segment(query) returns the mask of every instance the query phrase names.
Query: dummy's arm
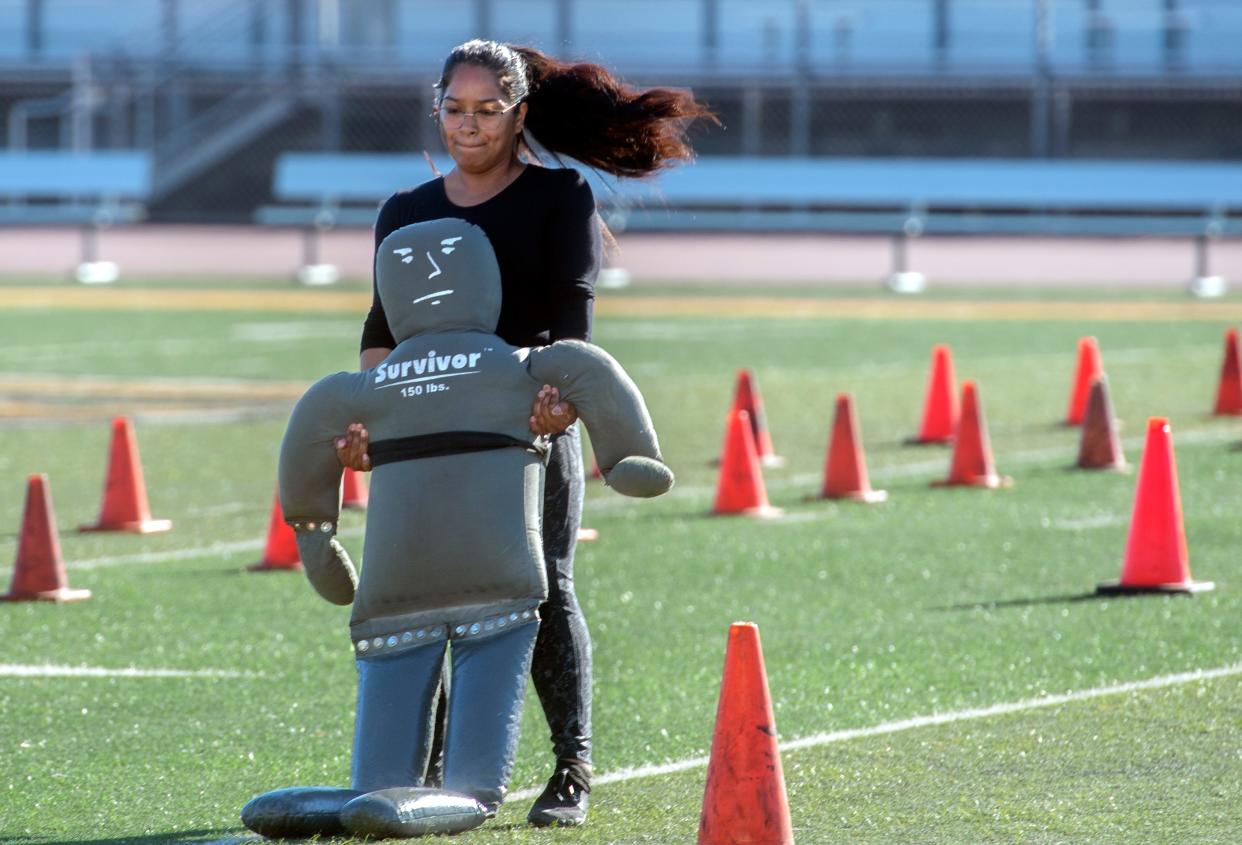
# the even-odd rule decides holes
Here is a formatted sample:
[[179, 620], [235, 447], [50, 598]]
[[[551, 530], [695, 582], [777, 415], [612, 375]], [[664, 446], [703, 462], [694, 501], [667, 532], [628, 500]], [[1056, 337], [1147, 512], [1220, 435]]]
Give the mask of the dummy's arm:
[[596, 459], [607, 483], [623, 495], [645, 497], [661, 495], [673, 486], [673, 473], [663, 462], [654, 428], [641, 393], [620, 364], [601, 348], [580, 341], [566, 340], [530, 352], [529, 371], [536, 381], [558, 387], [563, 398], [574, 404], [588, 429]]
[[334, 604], [347, 605], [352, 602], [357, 582], [356, 572], [347, 552], [334, 538], [339, 511], [339, 491], [341, 468], [334, 446], [335, 437], [352, 421], [348, 400], [362, 374], [339, 373], [320, 380], [306, 392], [294, 407], [282, 444], [279, 465], [279, 494], [285, 520], [293, 525], [300, 555], [309, 581], [321, 596]]

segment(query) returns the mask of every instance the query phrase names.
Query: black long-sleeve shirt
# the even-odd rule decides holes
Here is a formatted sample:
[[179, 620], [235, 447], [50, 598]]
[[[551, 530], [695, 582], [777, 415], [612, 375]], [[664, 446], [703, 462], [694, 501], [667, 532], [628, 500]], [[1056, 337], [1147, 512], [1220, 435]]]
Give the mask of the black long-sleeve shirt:
[[[461, 218], [482, 228], [490, 240], [499, 265], [502, 285], [502, 307], [495, 334], [514, 346], [539, 346], [561, 339], [590, 340], [595, 283], [601, 260], [601, 235], [591, 188], [577, 170], [528, 166], [509, 186], [484, 203], [463, 207], [449, 202], [441, 177], [393, 195], [382, 205], [375, 227], [376, 248], [394, 230], [416, 222], [442, 218]], [[377, 292], [363, 327], [361, 349], [396, 346]]]

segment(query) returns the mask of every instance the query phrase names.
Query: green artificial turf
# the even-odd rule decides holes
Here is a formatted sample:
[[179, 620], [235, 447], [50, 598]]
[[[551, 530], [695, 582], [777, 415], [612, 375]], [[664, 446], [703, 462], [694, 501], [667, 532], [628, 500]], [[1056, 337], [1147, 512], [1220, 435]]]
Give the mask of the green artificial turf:
[[[829, 734], [822, 742], [783, 754], [790, 809], [798, 842], [1228, 842], [1242, 826], [1242, 682], [1232, 674], [981, 717], [970, 710], [1242, 663], [1238, 587], [1242, 468], [1239, 421], [1210, 418], [1225, 321], [1147, 322], [774, 319], [760, 315], [600, 319], [595, 338], [625, 364], [646, 395], [679, 486], [661, 500], [630, 502], [590, 482], [585, 522], [602, 536], [579, 547], [575, 577], [594, 641], [596, 766], [604, 773], [708, 755], [729, 623], [758, 622], [778, 731], [783, 740]], [[354, 683], [344, 610], [319, 601], [299, 573], [245, 573], [262, 552], [288, 399], [264, 401], [198, 400], [202, 416], [155, 413], [148, 399], [131, 399], [153, 516], [174, 520], [172, 532], [142, 537], [74, 532], [97, 515], [109, 433], [106, 418], [9, 422], [0, 451], [0, 566], [13, 561], [26, 475], [48, 474], [71, 582], [95, 594], [78, 605], [0, 604], [0, 664], [219, 671], [199, 677], [0, 677], [0, 843], [209, 842], [244, 835], [237, 812], [252, 795], [281, 786], [348, 782]], [[0, 309], [0, 374], [44, 376], [51, 399], [81, 414], [102, 400], [76, 389], [81, 378], [288, 385], [356, 365], [357, 314]], [[1078, 337], [1097, 336], [1130, 463], [1137, 467], [1149, 415], [1171, 420], [1193, 575], [1218, 586], [1195, 596], [1095, 599], [1095, 584], [1119, 576], [1137, 474], [1071, 472], [1078, 432], [1063, 426]], [[525, 799], [459, 842], [694, 843], [706, 771], [693, 767], [598, 785], [588, 826], [576, 831], [535, 831], [524, 826]], [[978, 380], [998, 470], [1016, 479], [1009, 490], [932, 489], [948, 468], [948, 448], [903, 444], [917, 429], [932, 344], [951, 345], [958, 377]], [[754, 369], [782, 468], [764, 471], [768, 496], [786, 515], [774, 522], [711, 515], [723, 426], [737, 369]], [[836, 393], [854, 395], [873, 486], [889, 490], [889, 502], [872, 506], [807, 499], [818, 490]], [[540, 787], [551, 766], [541, 712], [531, 695], [512, 787]], [[889, 734], [866, 730], [922, 716], [957, 713], [962, 717]], [[360, 559], [363, 514], [344, 514], [342, 541]]]

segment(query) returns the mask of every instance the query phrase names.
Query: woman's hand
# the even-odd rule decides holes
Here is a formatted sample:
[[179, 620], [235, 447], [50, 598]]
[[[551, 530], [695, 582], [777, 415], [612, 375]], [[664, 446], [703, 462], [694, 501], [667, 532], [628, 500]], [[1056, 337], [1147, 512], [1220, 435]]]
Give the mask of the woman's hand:
[[362, 424], [354, 423], [348, 426], [345, 435], [337, 437], [334, 444], [338, 459], [343, 466], [358, 471], [371, 471], [371, 462], [367, 453], [369, 438], [368, 431]]
[[579, 418], [576, 409], [572, 403], [560, 399], [559, 389], [545, 384], [538, 393], [532, 406], [532, 415], [529, 421], [530, 431], [538, 436], [560, 434]]

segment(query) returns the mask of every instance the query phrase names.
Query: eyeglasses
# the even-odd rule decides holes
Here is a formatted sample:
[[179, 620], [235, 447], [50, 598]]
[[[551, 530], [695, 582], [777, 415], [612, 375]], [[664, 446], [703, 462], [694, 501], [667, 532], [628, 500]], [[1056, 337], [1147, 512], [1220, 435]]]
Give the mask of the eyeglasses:
[[467, 117], [473, 118], [477, 127], [483, 129], [493, 129], [499, 126], [505, 114], [519, 105], [520, 101], [503, 108], [490, 107], [477, 109], [473, 112], [463, 111], [454, 106], [442, 104], [434, 114], [445, 128], [449, 130], [456, 130], [461, 128], [465, 123]]

